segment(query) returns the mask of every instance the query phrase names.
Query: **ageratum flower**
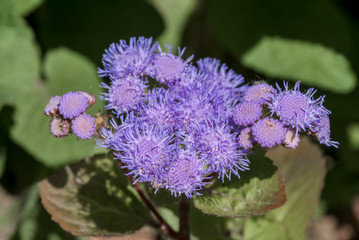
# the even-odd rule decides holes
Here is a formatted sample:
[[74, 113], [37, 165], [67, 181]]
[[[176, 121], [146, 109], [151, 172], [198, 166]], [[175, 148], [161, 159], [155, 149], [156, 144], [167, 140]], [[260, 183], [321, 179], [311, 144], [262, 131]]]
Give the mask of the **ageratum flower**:
[[248, 149], [252, 148], [255, 142], [252, 135], [252, 131], [250, 127], [246, 127], [240, 131], [240, 133], [238, 137], [238, 142], [239, 146], [243, 148], [244, 149], [248, 150]]
[[233, 116], [233, 119], [236, 124], [240, 126], [247, 126], [252, 124], [259, 119], [262, 115], [262, 107], [259, 102], [252, 101], [246, 102], [248, 101], [243, 101], [245, 102], [238, 103], [234, 108], [232, 112]]
[[295, 130], [291, 128], [288, 128], [283, 141], [284, 146], [285, 146], [289, 148], [295, 149], [298, 145], [300, 141], [300, 137], [299, 136]]
[[166, 169], [172, 161], [179, 147], [168, 129], [161, 126], [150, 125], [144, 122], [136, 121], [138, 122], [133, 123], [132, 127], [126, 128], [123, 132], [123, 137], [117, 138], [113, 148], [115, 152], [116, 159], [120, 160], [129, 171], [128, 174], [133, 175], [139, 182], [151, 182], [154, 186], [159, 186], [163, 184], [163, 178], [166, 173]]
[[277, 83], [276, 85], [279, 92], [271, 96], [269, 101], [268, 106], [272, 113], [272, 114], [276, 114], [283, 123], [296, 129], [297, 133], [300, 130], [313, 129], [314, 123], [318, 121], [320, 116], [328, 113], [328, 110], [323, 107], [322, 105], [324, 101], [324, 95], [316, 99], [313, 99], [313, 95], [317, 91], [312, 88], [308, 89], [305, 95], [299, 91], [300, 80], [295, 85], [293, 90], [288, 89], [288, 83], [284, 82], [285, 89], [283, 91]]
[[266, 83], [257, 83], [247, 88], [249, 89], [247, 89], [244, 93], [243, 100], [246, 101], [255, 101], [260, 103], [261, 104], [265, 103], [265, 102], [270, 100], [270, 98], [272, 95], [277, 93], [277, 90], [270, 85]]
[[89, 105], [88, 104], [88, 100], [84, 94], [80, 92], [69, 92], [65, 94], [64, 94], [59, 102], [59, 112], [63, 117], [67, 119], [71, 119], [75, 117], [80, 115], [80, 114], [85, 112]]
[[185, 48], [182, 49], [178, 48], [178, 56], [172, 55], [172, 48], [170, 45], [166, 45], [167, 52], [163, 52], [159, 46], [159, 52], [154, 58], [150, 66], [147, 71], [148, 75], [155, 79], [159, 82], [170, 86], [181, 80], [189, 70], [189, 62], [193, 59], [193, 55], [185, 60], [182, 59], [183, 53], [184, 55]]
[[129, 75], [123, 78], [112, 81], [110, 85], [108, 85], [102, 82], [100, 85], [102, 87], [108, 89], [108, 93], [102, 93], [99, 98], [108, 102], [104, 109], [111, 109], [118, 116], [123, 113], [136, 108], [141, 101], [143, 101], [144, 93], [146, 86], [144, 81], [138, 77]]
[[318, 140], [321, 144], [324, 144], [329, 147], [330, 146], [332, 146], [338, 148], [339, 142], [336, 141], [332, 141], [330, 137], [330, 123], [329, 116], [327, 114], [320, 116], [320, 117], [318, 121], [314, 123], [314, 134]]
[[243, 85], [244, 81], [243, 76], [236, 73], [231, 69], [228, 68], [225, 64], [221, 64], [219, 60], [210, 58], [205, 58], [197, 61], [197, 65], [199, 70], [204, 73], [204, 77], [202, 79], [204, 85], [209, 85], [212, 96], [217, 96], [217, 100], [221, 100], [225, 102], [233, 103], [239, 100], [242, 94], [246, 89], [248, 85]]
[[91, 139], [91, 138], [95, 133], [95, 129], [96, 127], [95, 122], [95, 118], [87, 114], [82, 114], [73, 119], [71, 123], [72, 123], [71, 127], [73, 134], [83, 140], [87, 139]]
[[238, 170], [243, 171], [248, 170], [249, 160], [245, 157], [246, 155], [244, 151], [240, 150], [235, 134], [231, 134], [231, 128], [227, 122], [222, 122], [218, 120], [210, 122], [208, 121], [200, 126], [199, 127], [197, 139], [200, 153], [208, 168], [213, 172], [217, 172], [219, 176], [224, 182], [224, 177], [231, 179], [231, 173], [239, 177]]
[[266, 147], [270, 148], [276, 145], [276, 144], [280, 144], [284, 139], [287, 131], [282, 122], [276, 119], [275, 119], [267, 117], [262, 119], [261, 119], [254, 123], [252, 127], [251, 127], [254, 140], [259, 143], [262, 147]]
[[158, 48], [158, 44], [157, 42], [152, 45], [152, 38], [148, 38], [140, 37], [137, 39], [133, 36], [128, 43], [124, 40], [120, 40], [119, 44], [115, 43], [112, 43], [103, 56], [102, 61], [104, 69], [99, 69], [98, 72], [100, 77], [108, 77], [115, 80], [121, 77], [129, 75], [143, 76], [148, 66], [152, 60], [155, 52]]
[[203, 181], [209, 178], [204, 176], [208, 173], [203, 162], [199, 157], [198, 153], [190, 150], [186, 150], [180, 149], [176, 158], [176, 162], [174, 160], [168, 168], [168, 171], [165, 177], [165, 181], [164, 188], [169, 189], [174, 196], [180, 196], [182, 193], [186, 195], [187, 198], [192, 198], [194, 194], [201, 195], [198, 191], [202, 189], [208, 182]]
[[51, 98], [49, 102], [46, 106], [44, 110], [44, 114], [48, 116], [56, 116], [58, 112], [59, 104], [62, 97], [60, 96], [55, 96]]

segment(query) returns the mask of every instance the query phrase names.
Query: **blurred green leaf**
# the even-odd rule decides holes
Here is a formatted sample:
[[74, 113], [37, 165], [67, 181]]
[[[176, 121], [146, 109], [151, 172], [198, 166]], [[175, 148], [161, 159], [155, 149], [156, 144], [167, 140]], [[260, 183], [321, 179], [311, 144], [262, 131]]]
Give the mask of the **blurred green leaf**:
[[194, 10], [196, 5], [196, 1], [190, 0], [165, 0], [167, 1], [159, 0], [149, 0], [153, 5], [163, 17], [165, 25], [165, 29], [158, 39], [161, 45], [170, 44], [174, 47], [180, 46], [184, 28]]
[[0, 63], [0, 108], [5, 103], [16, 103], [25, 94], [31, 90], [35, 81], [39, 78], [40, 68], [40, 57], [39, 50], [34, 41], [34, 38], [31, 29], [27, 26], [22, 21], [18, 20], [14, 26], [0, 25]]
[[[269, 212], [265, 215], [249, 221], [244, 228], [245, 238], [254, 239], [267, 239], [262, 236], [270, 236], [274, 239], [287, 239], [300, 240], [306, 238], [306, 231], [310, 220], [313, 215], [318, 202], [323, 185], [326, 172], [325, 165], [325, 160], [319, 147], [307, 139], [303, 137], [299, 145], [296, 149], [290, 149], [280, 146], [267, 151], [266, 156], [273, 160], [280, 170], [284, 177], [287, 196], [287, 203], [282, 207]], [[283, 238], [284, 229], [290, 238]], [[260, 238], [258, 234], [259, 229], [263, 230]], [[271, 231], [276, 228], [279, 231]], [[260, 226], [264, 227], [261, 229]]]
[[349, 143], [352, 148], [356, 150], [358, 150], [359, 148], [359, 123], [353, 123], [349, 125], [347, 129], [348, 139], [349, 137]]
[[99, 100], [98, 96], [102, 89], [99, 87], [100, 79], [97, 74], [95, 65], [85, 57], [75, 52], [63, 47], [61, 47], [47, 52], [44, 62], [44, 66], [45, 76], [49, 86], [50, 91], [52, 95], [62, 95], [67, 92], [72, 91], [86, 91], [94, 95], [97, 99], [96, 104], [89, 109], [88, 113], [93, 113], [104, 108], [104, 101]]
[[352, 38], [350, 20], [341, 7], [336, 4], [335, 1], [321, 0], [295, 0], [287, 1], [277, 0], [267, 1], [263, 0], [253, 1], [248, 1], [228, 0], [224, 1], [210, 0], [206, 9], [207, 13], [207, 17], [211, 29], [222, 45], [229, 49], [239, 60], [243, 53], [249, 49], [264, 36], [278, 36], [286, 38], [297, 39], [316, 43], [320, 43], [348, 56], [352, 54], [353, 49], [356, 45]]
[[234, 176], [232, 180], [224, 183], [218, 180], [210, 187], [202, 192], [203, 195], [194, 197], [194, 203], [195, 207], [201, 210], [205, 213], [228, 217], [245, 217], [263, 214], [284, 204], [286, 200], [286, 196], [284, 187], [283, 178], [277, 169], [268, 158], [263, 157], [263, 151], [256, 151], [255, 155], [250, 155], [249, 158], [251, 162], [250, 166], [251, 170], [243, 172], [240, 179]]
[[129, 233], [141, 227], [149, 217], [146, 209], [138, 199], [137, 195], [115, 161], [102, 157], [95, 157], [76, 164], [69, 165], [53, 174], [51, 177], [40, 182], [38, 185], [42, 202], [47, 211], [51, 214], [53, 220], [57, 222], [63, 229], [75, 235], [92, 236], [104, 236], [121, 235]]
[[11, 0], [14, 2], [15, 6], [15, 14], [18, 15], [25, 16], [32, 12], [32, 11], [38, 7], [42, 4], [44, 0]]
[[337, 53], [330, 49], [320, 45], [306, 42], [284, 39], [276, 37], [265, 37], [255, 46], [243, 56], [242, 61], [245, 66], [252, 68], [271, 77], [282, 78], [296, 80], [300, 80], [304, 83], [314, 86], [340, 93], [347, 93], [354, 89], [356, 85], [356, 78], [354, 73], [351, 69], [349, 63], [343, 55]]
[[39, 9], [32, 14], [32, 21], [37, 28], [38, 40], [43, 48], [46, 50], [62, 46], [66, 46], [88, 56], [100, 66], [101, 60], [101, 56], [106, 48], [113, 42], [117, 42], [121, 39], [129, 40], [129, 38], [134, 36], [157, 37], [163, 30], [163, 23], [161, 17], [153, 7], [147, 1], [139, 0], [105, 0], [100, 2], [97, 0], [80, 0], [76, 1], [70, 0], [47, 0]]
[[19, 198], [15, 196], [13, 196], [6, 192], [4, 188], [0, 186], [0, 235], [2, 239], [11, 239], [11, 238], [16, 230], [16, 226], [18, 218], [19, 217], [17, 217], [20, 211], [21, 206]]
[[266, 218], [258, 217], [252, 217], [254, 218], [250, 218], [246, 221], [244, 233], [245, 237], [246, 240], [276, 240], [280, 239], [287, 240], [293, 239], [290, 236], [285, 224], [280, 223]]

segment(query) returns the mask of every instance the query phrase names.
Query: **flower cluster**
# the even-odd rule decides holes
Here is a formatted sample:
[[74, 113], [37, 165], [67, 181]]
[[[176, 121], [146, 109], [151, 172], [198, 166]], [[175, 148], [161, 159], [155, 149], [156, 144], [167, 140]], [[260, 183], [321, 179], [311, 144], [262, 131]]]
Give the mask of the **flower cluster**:
[[61, 96], [56, 96], [51, 98], [49, 102], [46, 106], [44, 110], [44, 114], [52, 117], [50, 121], [50, 132], [53, 136], [58, 137], [63, 137], [68, 136], [72, 132], [76, 136], [81, 139], [90, 139], [95, 133], [96, 126], [95, 123], [95, 118], [85, 113], [87, 108], [95, 104], [96, 100], [94, 96], [86, 92], [80, 91], [75, 92], [69, 92]]
[[[118, 43], [112, 43], [103, 56], [103, 69], [99, 69], [98, 74], [107, 80], [99, 85], [106, 90], [99, 97], [106, 102], [105, 108], [113, 113], [115, 117], [110, 120], [110, 125], [101, 129], [97, 144], [112, 151], [126, 173], [134, 177], [136, 181], [149, 183], [156, 191], [161, 188], [168, 189], [175, 197], [183, 194], [189, 198], [200, 194], [200, 190], [211, 182], [212, 177], [217, 177], [224, 181], [233, 175], [239, 178], [241, 171], [249, 170], [249, 161], [246, 156], [257, 146], [271, 148], [278, 144], [294, 149], [300, 141], [300, 134], [312, 135], [322, 144], [337, 147], [338, 143], [330, 139], [329, 111], [323, 106], [324, 97], [312, 98], [316, 90], [310, 89], [305, 93], [299, 92], [299, 81], [293, 89], [289, 89], [288, 83], [284, 83], [284, 90], [278, 84], [275, 88], [263, 82], [257, 82], [250, 86], [244, 83], [244, 78], [216, 59], [208, 58], [200, 59], [196, 63], [192, 62], [193, 56], [184, 59], [185, 49], [178, 48], [178, 53], [174, 55], [173, 50], [169, 45], [163, 51], [157, 42], [153, 43], [151, 38], [134, 37], [128, 42], [122, 40]], [[51, 132], [54, 136], [61, 137], [69, 133], [70, 126], [75, 135], [83, 139], [91, 138], [94, 133], [94, 119], [84, 113], [93, 100], [90, 94], [82, 92], [70, 93], [52, 98], [45, 110], [45, 114], [54, 117], [51, 123]]]

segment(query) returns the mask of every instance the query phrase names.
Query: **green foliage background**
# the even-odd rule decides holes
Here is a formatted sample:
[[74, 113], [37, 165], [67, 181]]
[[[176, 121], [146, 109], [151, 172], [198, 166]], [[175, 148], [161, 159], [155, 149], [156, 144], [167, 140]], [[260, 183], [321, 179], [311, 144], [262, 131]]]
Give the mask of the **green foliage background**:
[[[8, 239], [76, 239], [53, 222], [41, 204], [35, 184], [66, 165], [104, 152], [95, 148], [94, 140], [79, 141], [75, 138], [55, 139], [48, 133], [48, 119], [41, 112], [51, 96], [75, 90], [85, 90], [97, 95], [101, 92], [96, 71], [101, 65], [102, 54], [110, 43], [136, 36], [152, 37], [163, 45], [167, 43], [177, 46], [187, 46], [187, 56], [194, 54], [196, 59], [208, 56], [218, 58], [243, 75], [248, 83], [258, 80], [278, 81], [287, 80], [292, 82], [301, 80], [303, 89], [313, 87], [318, 89], [316, 96], [326, 95], [325, 106], [331, 110], [332, 139], [340, 142], [340, 149], [321, 147], [327, 157], [326, 164], [327, 174], [321, 200], [324, 209], [323, 214], [334, 214], [350, 209], [350, 204], [359, 187], [359, 166], [358, 162], [359, 146], [359, 89], [356, 84], [359, 73], [359, 6], [355, 1], [345, 0], [256, 0], [227, 0], [223, 1], [209, 0], [103, 0], [0, 0], [0, 214], [0, 233]], [[191, 215], [193, 239], [224, 239], [229, 237], [223, 233], [230, 230], [232, 238], [258, 239], [270, 235], [275, 239], [303, 239], [295, 237], [305, 233], [305, 228], [313, 214], [297, 219], [305, 223], [295, 222], [285, 211], [314, 207], [318, 202], [308, 203], [304, 199], [319, 195], [321, 187], [320, 181], [312, 176], [316, 173], [308, 173], [293, 179], [287, 190], [287, 197], [296, 200], [294, 205], [289, 204], [262, 217], [232, 220], [225, 223], [219, 217], [203, 215], [198, 209], [207, 212], [228, 206], [228, 202], [218, 202], [213, 206], [206, 202], [206, 198], [213, 200], [212, 192], [206, 192], [204, 197], [195, 199]], [[278, 183], [273, 165], [269, 162], [266, 169], [274, 174], [264, 182], [251, 176], [230, 184], [218, 187], [236, 201], [246, 201], [256, 194], [250, 191], [264, 184]], [[162, 206], [164, 215], [170, 220], [176, 217], [169, 206]], [[239, 217], [254, 214], [246, 212], [247, 205], [234, 210]], [[294, 174], [288, 165], [282, 173], [287, 180]], [[302, 158], [303, 164], [314, 169], [316, 165]], [[314, 192], [305, 187], [316, 182], [318, 187]], [[293, 232], [293, 226], [304, 226], [300, 233]], [[103, 107], [103, 103], [98, 102], [93, 108], [94, 112]], [[231, 192], [238, 187], [244, 192]], [[252, 207], [258, 204], [251, 200]], [[196, 221], [207, 224], [196, 225]], [[281, 162], [274, 161], [279, 167]]]

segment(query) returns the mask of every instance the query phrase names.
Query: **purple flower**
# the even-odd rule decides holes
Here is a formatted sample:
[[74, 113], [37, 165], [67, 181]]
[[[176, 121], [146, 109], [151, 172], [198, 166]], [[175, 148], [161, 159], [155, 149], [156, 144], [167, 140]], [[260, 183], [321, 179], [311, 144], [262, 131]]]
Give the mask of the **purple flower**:
[[174, 160], [168, 168], [167, 176], [166, 174], [164, 188], [169, 189], [174, 196], [180, 196], [182, 193], [186, 195], [187, 198], [192, 198], [193, 194], [201, 195], [198, 191], [202, 189], [204, 185], [210, 183], [203, 181], [208, 178], [204, 176], [208, 173], [202, 160], [199, 158], [198, 153], [188, 150], [180, 149], [178, 155], [175, 162]]
[[175, 104], [174, 100], [169, 91], [162, 88], [150, 90], [146, 96], [144, 101], [140, 104], [138, 111], [142, 120], [148, 123], [156, 125], [163, 125], [172, 128], [176, 127], [176, 124], [173, 105]]
[[285, 88], [286, 89], [282, 91], [278, 84], [276, 83], [279, 93], [271, 96], [268, 106], [273, 115], [275, 113], [284, 124], [292, 127], [296, 129], [296, 131], [309, 129], [313, 130], [313, 124], [319, 120], [318, 116], [325, 114], [329, 111], [322, 106], [324, 99], [323, 95], [317, 99], [313, 100], [313, 96], [316, 91], [312, 88], [308, 89], [308, 91], [304, 94], [299, 91], [299, 87], [300, 81], [295, 84], [294, 90], [288, 90], [288, 83], [284, 83]]
[[252, 127], [251, 127], [254, 140], [259, 143], [262, 147], [266, 147], [270, 148], [276, 145], [277, 144], [279, 144], [284, 140], [286, 132], [287, 132], [285, 127], [284, 127], [283, 123], [278, 120], [271, 118], [267, 117], [262, 119], [261, 119], [254, 123]]
[[163, 183], [163, 178], [166, 171], [165, 171], [168, 166], [173, 160], [177, 150], [179, 148], [174, 138], [167, 129], [160, 126], [155, 126], [147, 124], [144, 122], [134, 122], [131, 128], [126, 128], [123, 132], [123, 137], [117, 138], [113, 148], [116, 152], [115, 154], [116, 158], [125, 164], [125, 168], [129, 170], [129, 174], [134, 176], [138, 181], [142, 182], [146, 181], [151, 183], [156, 186], [161, 186]]
[[338, 148], [339, 142], [335, 141], [332, 141], [330, 137], [330, 122], [329, 117], [326, 113], [325, 115], [322, 115], [319, 119], [314, 125], [314, 134], [318, 140], [321, 144], [324, 144], [329, 147], [332, 146]]
[[152, 45], [152, 38], [148, 38], [140, 37], [137, 40], [135, 37], [131, 37], [128, 45], [125, 40], [120, 40], [119, 44], [112, 43], [103, 56], [102, 62], [105, 69], [99, 69], [98, 72], [101, 77], [109, 77], [112, 79], [118, 79], [119, 77], [123, 77], [129, 74], [133, 75], [142, 76], [145, 72], [154, 55], [154, 52], [158, 49], [158, 44], [157, 42]]
[[52, 118], [50, 121], [50, 125], [49, 129], [51, 134], [55, 137], [64, 137], [68, 135], [69, 135], [70, 128], [70, 124], [68, 120], [60, 118]]
[[238, 169], [239, 170], [243, 171], [248, 169], [249, 161], [246, 157], [244, 151], [240, 150], [235, 135], [231, 133], [231, 127], [225, 122], [212, 121], [212, 123], [208, 122], [204, 123], [198, 131], [198, 136], [197, 138], [199, 150], [203, 159], [208, 167], [212, 172], [217, 172], [222, 180], [223, 182], [224, 177], [231, 178], [231, 173], [239, 177]]
[[242, 84], [244, 83], [244, 79], [242, 75], [236, 74], [233, 70], [228, 68], [225, 64], [221, 64], [219, 60], [210, 58], [205, 58], [197, 61], [197, 65], [200, 71], [204, 73], [204, 76], [202, 80], [204, 83], [204, 85], [209, 85], [212, 96], [216, 95], [218, 99], [221, 99], [222, 101], [237, 102], [241, 97], [242, 93], [246, 90], [247, 86]]
[[172, 55], [172, 47], [169, 45], [166, 46], [168, 53], [164, 52], [159, 48], [160, 53], [155, 56], [152, 62], [151, 66], [148, 70], [148, 75], [155, 79], [159, 82], [170, 86], [174, 84], [182, 78], [188, 71], [188, 63], [192, 60], [193, 56], [190, 57], [185, 60], [182, 59], [182, 56], [185, 50], [185, 48], [182, 49], [178, 48], [178, 56]]
[[248, 150], [248, 149], [252, 148], [255, 142], [252, 135], [252, 131], [250, 127], [246, 127], [240, 131], [240, 133], [238, 137], [238, 142], [239, 146], [243, 148], [244, 149]]
[[85, 95], [80, 92], [68, 92], [62, 96], [62, 98], [59, 103], [59, 112], [64, 118], [71, 119], [75, 117], [80, 115], [80, 114], [85, 112], [89, 105], [88, 104], [88, 100], [85, 96]]
[[256, 101], [262, 104], [270, 100], [270, 98], [272, 95], [277, 93], [277, 90], [270, 85], [269, 85], [266, 83], [257, 83], [247, 88], [249, 89], [247, 89], [245, 92], [243, 98], [244, 101]]
[[103, 93], [100, 96], [101, 99], [106, 101], [109, 103], [105, 107], [105, 109], [112, 109], [114, 113], [118, 116], [123, 113], [136, 108], [141, 101], [143, 101], [144, 93], [146, 86], [141, 79], [135, 76], [128, 76], [123, 78], [112, 81], [110, 86], [104, 83], [99, 84], [102, 87], [108, 89], [108, 93]]
[[260, 104], [260, 103], [253, 101], [245, 102], [247, 101], [239, 103], [235, 106], [232, 112], [233, 116], [233, 119], [236, 124], [240, 126], [247, 126], [252, 124], [259, 119], [262, 115], [262, 108]]
[[48, 116], [53, 116], [55, 117], [57, 115], [59, 106], [59, 103], [62, 97], [60, 96], [55, 96], [51, 98], [49, 102], [46, 106], [44, 110], [44, 114]]
[[91, 115], [84, 114], [82, 114], [72, 120], [72, 126], [71, 126], [73, 134], [80, 138], [84, 140], [87, 139], [91, 139], [91, 138], [95, 133], [95, 129], [96, 127], [95, 122], [95, 118], [90, 116]]
[[95, 96], [94, 96], [91, 94], [87, 92], [83, 91], [78, 91], [81, 93], [87, 98], [89, 106], [93, 106], [96, 102], [96, 100]]

